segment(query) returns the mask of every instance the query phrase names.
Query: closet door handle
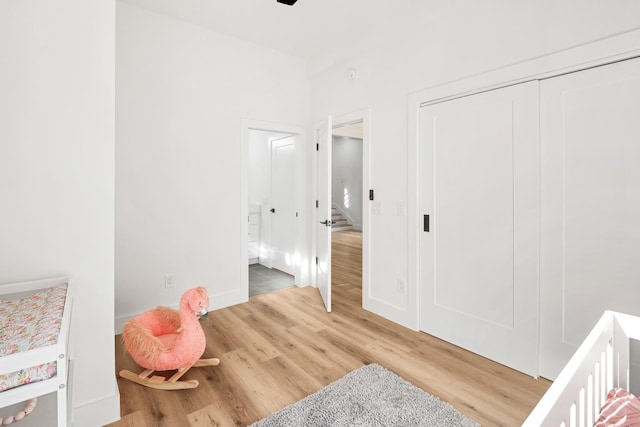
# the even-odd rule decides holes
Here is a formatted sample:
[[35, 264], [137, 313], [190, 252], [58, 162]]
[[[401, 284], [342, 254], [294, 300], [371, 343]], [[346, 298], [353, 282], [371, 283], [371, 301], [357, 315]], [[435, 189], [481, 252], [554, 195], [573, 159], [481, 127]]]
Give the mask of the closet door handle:
[[423, 227], [424, 232], [428, 232], [430, 231], [429, 216], [430, 215], [424, 215], [424, 223]]

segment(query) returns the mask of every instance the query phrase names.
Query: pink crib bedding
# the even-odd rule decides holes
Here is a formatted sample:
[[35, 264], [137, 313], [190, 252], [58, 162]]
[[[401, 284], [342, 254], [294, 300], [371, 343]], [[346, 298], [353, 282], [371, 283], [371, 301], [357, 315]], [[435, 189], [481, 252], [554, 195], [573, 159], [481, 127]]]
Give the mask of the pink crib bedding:
[[601, 410], [600, 415], [594, 427], [604, 427], [625, 426], [627, 427], [640, 426], [640, 398], [638, 398], [626, 390], [621, 388], [614, 388], [608, 393], [606, 401]]
[[[35, 294], [18, 300], [10, 300], [0, 299], [0, 357], [18, 353], [52, 345], [57, 343], [61, 326], [67, 289], [67, 283], [42, 290]], [[56, 363], [53, 362], [31, 367], [27, 366], [15, 372], [4, 373], [0, 372], [0, 392], [22, 385], [51, 378], [56, 375]]]

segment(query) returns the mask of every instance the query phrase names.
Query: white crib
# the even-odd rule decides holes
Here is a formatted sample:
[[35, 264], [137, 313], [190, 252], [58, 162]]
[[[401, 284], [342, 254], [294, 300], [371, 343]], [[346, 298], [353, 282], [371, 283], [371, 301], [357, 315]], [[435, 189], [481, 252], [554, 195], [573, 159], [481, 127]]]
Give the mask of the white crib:
[[[67, 401], [68, 403], [69, 345], [69, 332], [72, 308], [72, 286], [66, 276], [57, 278], [4, 285], [0, 285], [0, 303], [16, 310], [23, 308], [36, 324], [37, 332], [28, 340], [32, 342], [28, 347], [23, 344], [17, 345], [6, 337], [0, 343], [0, 378], [5, 378], [4, 391], [0, 390], [0, 409], [31, 399], [55, 392], [57, 412], [57, 427], [67, 427], [69, 418]], [[31, 376], [34, 368], [39, 366], [38, 373], [46, 371], [51, 375], [35, 378], [27, 384], [6, 387], [12, 382], [6, 379], [19, 372]], [[0, 326], [0, 333], [23, 325], [15, 325], [17, 316], [9, 315]], [[47, 305], [39, 312], [26, 305], [36, 298]], [[48, 313], [55, 311], [59, 319], [54, 322], [47, 318]], [[49, 330], [48, 337], [42, 338], [45, 325]], [[55, 296], [45, 299], [54, 292]], [[44, 345], [38, 344], [46, 340]], [[49, 304], [52, 300], [56, 304]]]
[[640, 339], [640, 318], [611, 311], [606, 311], [526, 420], [522, 427], [593, 426], [598, 419], [601, 407], [605, 403], [609, 390], [619, 387], [629, 391], [630, 373], [630, 339]]

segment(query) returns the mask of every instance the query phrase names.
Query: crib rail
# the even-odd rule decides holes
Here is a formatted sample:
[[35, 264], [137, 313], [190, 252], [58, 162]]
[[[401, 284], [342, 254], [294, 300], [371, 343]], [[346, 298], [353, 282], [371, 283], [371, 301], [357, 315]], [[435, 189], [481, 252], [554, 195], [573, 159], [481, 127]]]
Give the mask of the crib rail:
[[526, 420], [522, 427], [551, 426], [574, 427], [593, 426], [606, 399], [608, 391], [615, 387], [629, 388], [629, 339], [640, 339], [640, 318], [610, 311], [606, 311]]

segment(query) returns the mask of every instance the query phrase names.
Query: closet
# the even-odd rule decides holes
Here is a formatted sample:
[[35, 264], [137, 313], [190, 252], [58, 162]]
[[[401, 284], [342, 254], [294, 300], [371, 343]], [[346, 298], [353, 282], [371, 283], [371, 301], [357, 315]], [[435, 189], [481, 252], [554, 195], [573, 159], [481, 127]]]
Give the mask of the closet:
[[559, 75], [546, 74], [528, 81], [420, 105], [417, 117], [418, 137], [417, 194], [421, 228], [418, 240], [419, 326], [424, 331], [530, 375], [554, 378], [606, 308], [640, 316], [640, 166], [640, 59], [629, 59]]
[[605, 309], [640, 315], [640, 59], [636, 58], [541, 81], [540, 127], [541, 133], [540, 290], [541, 376], [555, 378]]
[[537, 347], [537, 240], [538, 82], [529, 82], [423, 107], [420, 112], [421, 138], [420, 198], [424, 224], [420, 240], [421, 290], [421, 329], [429, 333], [524, 372], [535, 375], [538, 368]]

